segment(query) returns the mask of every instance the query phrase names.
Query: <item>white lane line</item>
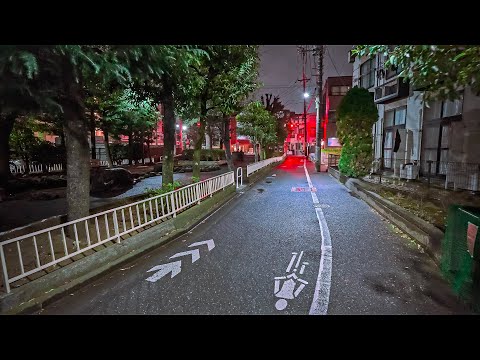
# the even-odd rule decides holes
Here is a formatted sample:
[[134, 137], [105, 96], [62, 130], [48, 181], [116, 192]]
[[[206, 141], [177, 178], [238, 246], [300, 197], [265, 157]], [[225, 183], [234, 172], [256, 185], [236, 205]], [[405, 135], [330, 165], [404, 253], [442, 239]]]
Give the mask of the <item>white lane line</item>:
[[[317, 280], [313, 299], [309, 313], [311, 315], [327, 315], [330, 294], [332, 267], [332, 245], [329, 230], [322, 209], [316, 207], [315, 210], [320, 228], [322, 240], [321, 251], [322, 251]], [[308, 183], [312, 187], [311, 180], [306, 167], [306, 161], [304, 164], [304, 168]], [[319, 202], [315, 192], [311, 192], [313, 203], [318, 204]]]

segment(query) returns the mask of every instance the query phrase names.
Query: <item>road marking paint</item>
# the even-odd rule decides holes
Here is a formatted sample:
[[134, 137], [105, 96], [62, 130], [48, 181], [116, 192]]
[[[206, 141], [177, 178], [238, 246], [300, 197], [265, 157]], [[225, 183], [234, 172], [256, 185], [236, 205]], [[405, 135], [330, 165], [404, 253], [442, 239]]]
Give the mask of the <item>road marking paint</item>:
[[[319, 223], [322, 240], [321, 251], [322, 251], [317, 280], [313, 299], [309, 313], [311, 315], [327, 315], [330, 294], [332, 267], [332, 247], [330, 235], [327, 223], [325, 217], [321, 208], [315, 206], [315, 204], [319, 204], [318, 198], [315, 192], [311, 192], [313, 203], [314, 203], [316, 215]], [[304, 169], [309, 186], [313, 186], [305, 162], [304, 165]]]
[[300, 270], [300, 274], [303, 274], [305, 269], [305, 266], [310, 264], [308, 262], [304, 262], [302, 265], [302, 266]]
[[[303, 255], [304, 251], [301, 251], [296, 264], [295, 269], [293, 269], [293, 272], [285, 276], [275, 277], [274, 292], [275, 297], [279, 298], [275, 304], [276, 309], [280, 311], [285, 309], [288, 304], [287, 300], [291, 300], [297, 297], [306, 285], [308, 285], [308, 282], [304, 280], [299, 278], [296, 274], [297, 269]], [[293, 252], [292, 257], [287, 268], [286, 272], [289, 273], [298, 254], [297, 252]], [[307, 262], [303, 262], [301, 273], [304, 271], [305, 265], [309, 265]], [[280, 282], [283, 280], [282, 286], [280, 288]], [[300, 284], [297, 288], [298, 282]]]
[[287, 274], [290, 271], [291, 267], [293, 264], [298, 253], [294, 252], [292, 254], [294, 255], [291, 260], [286, 270]]
[[181, 261], [176, 261], [174, 262], [155, 266], [146, 272], [158, 271], [155, 274], [148, 278], [146, 280], [150, 282], [155, 282], [162, 278], [164, 276], [171, 272], [171, 278], [172, 278], [181, 272]]
[[187, 255], [191, 255], [192, 257], [192, 263], [196, 262], [200, 257], [199, 249], [194, 249], [194, 250], [178, 253], [170, 257], [170, 259], [171, 259]]
[[212, 239], [208, 239], [210, 240], [203, 241], [192, 243], [189, 247], [197, 246], [201, 245], [206, 244], [208, 248], [208, 251], [211, 251], [215, 246], [214, 240]]
[[295, 266], [295, 269], [299, 268], [298, 267], [304, 252], [305, 251], [301, 251], [300, 255]]

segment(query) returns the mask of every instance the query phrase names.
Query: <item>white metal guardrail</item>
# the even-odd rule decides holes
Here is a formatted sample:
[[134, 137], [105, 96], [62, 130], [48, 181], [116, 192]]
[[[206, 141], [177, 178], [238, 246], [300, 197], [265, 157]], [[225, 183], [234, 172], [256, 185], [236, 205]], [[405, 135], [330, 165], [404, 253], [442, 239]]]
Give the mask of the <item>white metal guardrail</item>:
[[[243, 186], [243, 169], [242, 167], [238, 167], [236, 171], [236, 187], [237, 189], [241, 186]], [[240, 182], [240, 185], [239, 184]]]
[[183, 187], [174, 191], [95, 214], [79, 219], [38, 231], [0, 242], [0, 257], [3, 275], [3, 282], [7, 292], [11, 292], [10, 285], [15, 282], [43, 270], [55, 270], [51, 267], [81, 254], [87, 255], [89, 250], [113, 240], [120, 244], [121, 236], [170, 216], [176, 217], [177, 213], [186, 208], [200, 203], [204, 198], [235, 183], [233, 171], [206, 180]]
[[[22, 173], [22, 174], [26, 172], [26, 166], [24, 165], [15, 165], [11, 164], [10, 166], [10, 170], [12, 174], [17, 174]], [[29, 167], [29, 173], [42, 173], [44, 168], [42, 164], [38, 165], [34, 165], [30, 164]], [[55, 164], [47, 166], [47, 170], [49, 172], [55, 172], [62, 171], [63, 169], [63, 165], [61, 164]]]
[[282, 161], [285, 159], [286, 155], [285, 153], [283, 156], [266, 159], [255, 163], [247, 165], [247, 177], [248, 177], [255, 172], [273, 163]]

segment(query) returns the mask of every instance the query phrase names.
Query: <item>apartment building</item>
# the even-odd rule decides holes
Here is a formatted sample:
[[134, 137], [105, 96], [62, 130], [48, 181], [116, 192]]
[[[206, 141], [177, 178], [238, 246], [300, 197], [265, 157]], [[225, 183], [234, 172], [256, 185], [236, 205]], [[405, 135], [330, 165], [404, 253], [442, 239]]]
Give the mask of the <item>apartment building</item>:
[[[353, 74], [352, 85], [362, 87], [370, 91], [378, 110], [378, 119], [372, 128], [375, 163], [373, 170], [383, 169], [392, 171], [394, 176], [406, 178], [415, 178], [428, 172], [445, 180], [445, 187], [450, 186], [452, 181], [454, 187], [480, 191], [478, 185], [480, 154], [480, 97], [473, 94], [469, 88], [460, 91], [460, 99], [453, 101], [431, 101], [427, 104], [424, 100], [425, 89], [415, 89], [398, 76], [401, 70], [385, 67], [386, 58], [382, 53], [372, 57], [351, 56], [349, 52], [349, 61], [353, 63]], [[409, 173], [405, 172], [405, 164], [410, 164]]]

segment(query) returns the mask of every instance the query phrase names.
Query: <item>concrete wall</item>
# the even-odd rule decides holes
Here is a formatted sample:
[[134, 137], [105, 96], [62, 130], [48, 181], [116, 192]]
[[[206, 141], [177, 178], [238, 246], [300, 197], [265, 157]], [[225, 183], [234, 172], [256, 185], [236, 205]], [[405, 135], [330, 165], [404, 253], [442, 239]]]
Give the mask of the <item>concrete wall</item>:
[[480, 163], [480, 97], [473, 94], [470, 88], [467, 88], [464, 93], [464, 98], [462, 116], [462, 120], [459, 122], [452, 122], [451, 126], [448, 159], [449, 161], [471, 163]]

